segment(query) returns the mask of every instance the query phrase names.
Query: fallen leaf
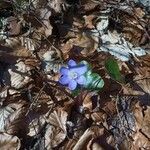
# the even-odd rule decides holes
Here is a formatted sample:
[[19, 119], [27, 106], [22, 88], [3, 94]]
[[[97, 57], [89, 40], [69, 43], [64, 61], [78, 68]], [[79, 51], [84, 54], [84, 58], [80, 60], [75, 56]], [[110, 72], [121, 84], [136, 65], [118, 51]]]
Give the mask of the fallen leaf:
[[119, 59], [123, 61], [127, 61], [130, 60], [131, 56], [132, 53], [132, 56], [141, 56], [146, 55], [145, 49], [144, 51], [143, 49], [139, 47], [135, 47], [130, 43], [128, 42], [116, 32], [111, 33], [111, 32], [108, 31], [108, 34], [104, 34], [101, 36], [102, 42], [103, 43], [102, 46], [101, 46], [96, 50], [99, 52], [101, 51], [108, 52], [112, 55], [113, 55]]
[[1, 107], [0, 110], [0, 132], [1, 132], [5, 131], [6, 121], [10, 115], [14, 112], [14, 109], [8, 106], [4, 107]]
[[29, 126], [29, 131], [28, 135], [30, 136], [34, 136], [39, 134], [39, 133], [43, 127], [46, 121], [45, 120], [44, 116], [39, 116], [39, 117], [34, 119], [30, 122], [28, 128]]
[[16, 89], [22, 88], [23, 87], [32, 80], [30, 77], [30, 72], [29, 74], [30, 67], [26, 66], [23, 61], [18, 60], [18, 62], [14, 65], [16, 66], [12, 66], [9, 70], [8, 68], [8, 72], [5, 72], [4, 80], [5, 84]]
[[12, 16], [11, 16], [7, 18], [6, 21], [6, 26], [8, 31], [8, 35], [12, 36], [17, 35], [20, 33], [21, 29], [21, 23], [17, 21], [17, 18]]
[[68, 114], [64, 111], [62, 109], [58, 109], [58, 110], [53, 111], [50, 115], [45, 118], [47, 118], [46, 120], [48, 123], [49, 124], [46, 130], [45, 137], [45, 145], [47, 149], [49, 149], [53, 148], [57, 146], [66, 138], [67, 134], [66, 127], [66, 123]]
[[21, 144], [20, 140], [19, 139], [17, 136], [13, 136], [5, 133], [0, 133], [0, 149], [5, 150], [20, 150]]

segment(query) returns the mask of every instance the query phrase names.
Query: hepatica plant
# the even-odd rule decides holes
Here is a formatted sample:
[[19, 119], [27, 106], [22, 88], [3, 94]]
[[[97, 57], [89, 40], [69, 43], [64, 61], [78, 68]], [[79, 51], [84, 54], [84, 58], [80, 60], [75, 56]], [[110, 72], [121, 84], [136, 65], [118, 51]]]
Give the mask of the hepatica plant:
[[81, 62], [77, 64], [74, 60], [69, 60], [68, 62], [68, 66], [66, 67], [61, 67], [60, 72], [60, 76], [59, 83], [63, 85], [68, 87], [71, 91], [80, 90], [82, 88], [92, 90], [99, 90], [104, 86], [104, 82], [102, 78], [96, 73], [92, 73], [92, 71], [90, 65], [85, 61], [81, 61]]

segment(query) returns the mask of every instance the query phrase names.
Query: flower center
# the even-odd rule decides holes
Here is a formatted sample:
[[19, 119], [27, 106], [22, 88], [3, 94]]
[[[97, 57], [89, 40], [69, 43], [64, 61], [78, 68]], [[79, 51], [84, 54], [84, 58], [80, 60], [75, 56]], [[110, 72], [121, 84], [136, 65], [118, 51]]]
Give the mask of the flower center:
[[72, 79], [74, 79], [78, 77], [78, 74], [75, 72], [69, 72], [69, 77]]

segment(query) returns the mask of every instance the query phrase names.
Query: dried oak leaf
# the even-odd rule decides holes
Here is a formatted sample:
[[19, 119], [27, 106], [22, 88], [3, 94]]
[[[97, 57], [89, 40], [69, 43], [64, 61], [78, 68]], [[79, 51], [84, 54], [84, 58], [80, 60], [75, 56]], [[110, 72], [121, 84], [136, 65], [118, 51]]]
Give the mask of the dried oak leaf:
[[13, 136], [5, 133], [0, 133], [0, 149], [3, 150], [19, 150], [21, 146], [21, 144], [19, 138], [17, 136]]
[[45, 136], [45, 145], [47, 149], [49, 149], [53, 148], [57, 146], [65, 139], [67, 134], [66, 127], [67, 116], [68, 116], [67, 112], [64, 111], [60, 108], [58, 108], [58, 109], [54, 111], [48, 116], [46, 120], [48, 123], [49, 124], [46, 131]]

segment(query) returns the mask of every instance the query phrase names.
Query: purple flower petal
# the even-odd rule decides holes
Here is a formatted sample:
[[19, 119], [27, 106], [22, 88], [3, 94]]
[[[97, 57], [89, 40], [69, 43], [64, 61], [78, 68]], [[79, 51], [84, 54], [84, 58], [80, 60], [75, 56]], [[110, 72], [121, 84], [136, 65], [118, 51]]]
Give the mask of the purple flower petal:
[[79, 76], [81, 77], [78, 77], [76, 81], [77, 81], [77, 83], [81, 85], [85, 84], [86, 80], [87, 79], [83, 76]]
[[78, 64], [73, 60], [72, 59], [68, 61], [68, 66], [71, 67], [76, 66]]
[[65, 76], [61, 76], [59, 80], [59, 82], [63, 85], [65, 85], [69, 83], [70, 82], [70, 78], [69, 80], [68, 76], [64, 75]]
[[60, 70], [60, 74], [63, 75], [67, 75], [69, 70], [67, 70], [69, 69], [65, 67], [61, 67]]
[[76, 72], [79, 76], [83, 74], [87, 71], [87, 66], [85, 65], [81, 65], [74, 67], [70, 68], [70, 71]]
[[71, 80], [68, 85], [68, 87], [70, 90], [74, 90], [77, 86], [77, 82], [75, 80]]

